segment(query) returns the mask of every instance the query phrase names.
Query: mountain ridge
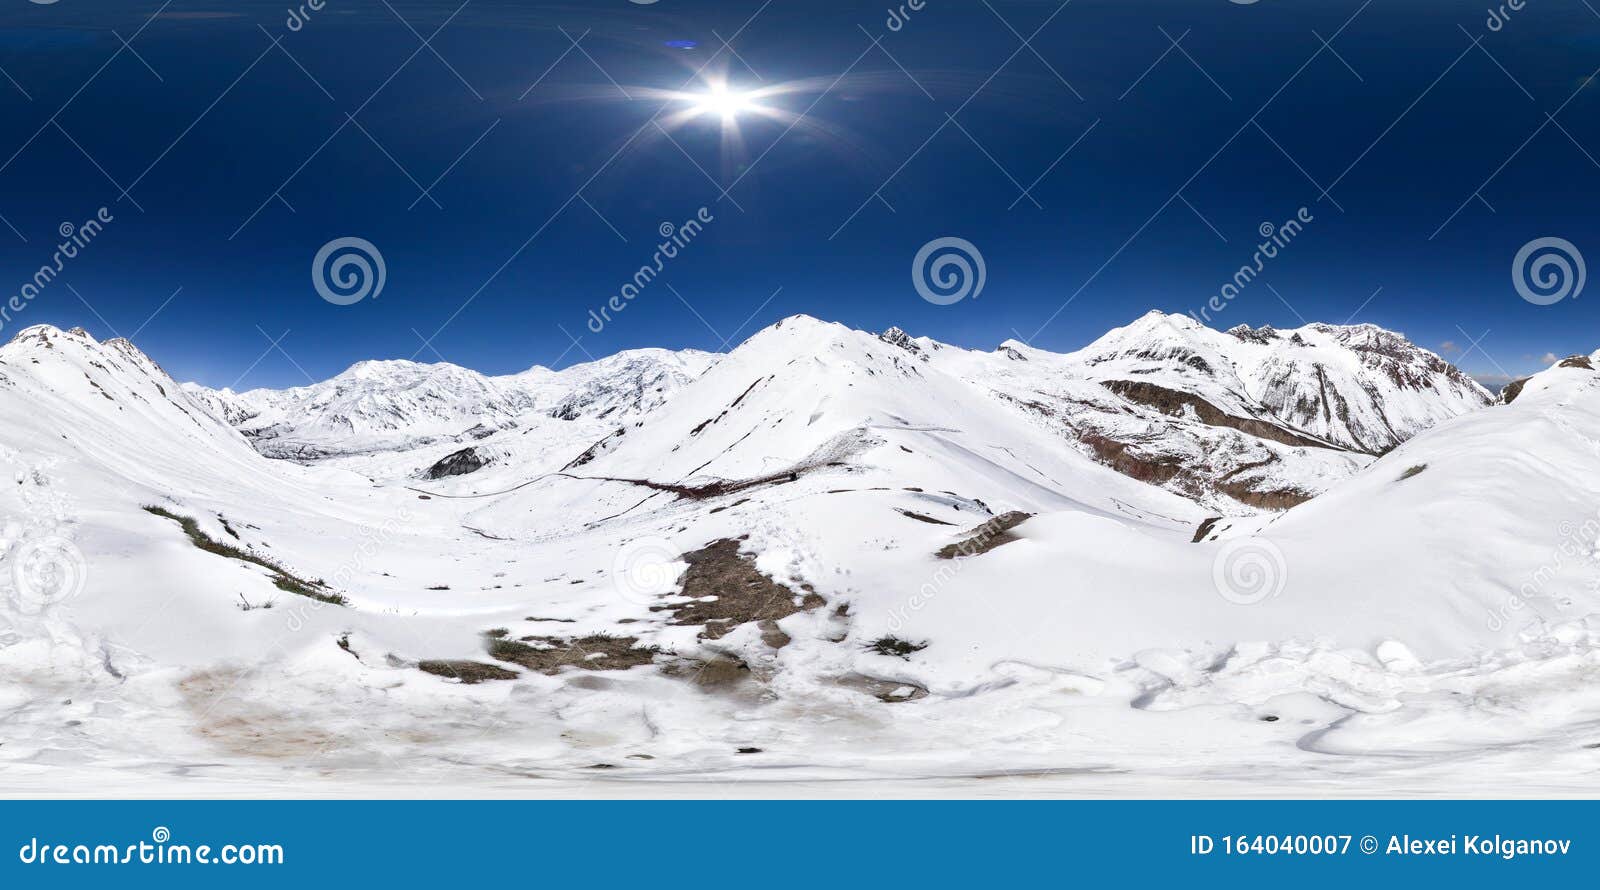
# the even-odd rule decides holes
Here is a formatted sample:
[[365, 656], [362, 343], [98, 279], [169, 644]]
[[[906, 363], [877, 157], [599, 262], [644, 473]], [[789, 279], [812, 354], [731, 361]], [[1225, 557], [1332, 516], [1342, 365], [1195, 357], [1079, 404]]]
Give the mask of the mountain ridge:
[[[555, 371], [537, 365], [517, 374], [490, 376], [448, 362], [361, 360], [329, 380], [287, 389], [215, 390], [191, 383], [179, 387], [188, 399], [243, 436], [264, 456], [302, 461], [339, 460], [372, 476], [470, 475], [489, 465], [535, 467], [605, 454], [628, 428], [662, 411], [732, 356], [774, 349], [796, 361], [829, 361], [836, 352], [871, 378], [888, 372], [906, 380], [856, 409], [863, 425], [932, 394], [930, 374], [953, 378], [944, 396], [953, 402], [993, 400], [1065, 446], [1138, 481], [1156, 485], [1226, 514], [1284, 509], [1315, 496], [1424, 429], [1492, 402], [1490, 394], [1444, 359], [1377, 325], [1310, 324], [1293, 329], [1235, 327], [1221, 332], [1187, 317], [1152, 310], [1071, 353], [1053, 353], [1010, 339], [991, 352], [956, 347], [894, 327], [877, 335], [799, 313], [757, 332], [729, 353], [639, 348]], [[858, 383], [850, 371], [807, 399], [836, 405]], [[908, 358], [912, 373], [871, 365], [872, 344]], [[797, 410], [798, 391], [774, 395], [774, 410]], [[684, 428], [694, 438], [716, 418], [696, 418]], [[397, 471], [391, 455], [410, 456]], [[754, 391], [760, 379], [739, 386]]]

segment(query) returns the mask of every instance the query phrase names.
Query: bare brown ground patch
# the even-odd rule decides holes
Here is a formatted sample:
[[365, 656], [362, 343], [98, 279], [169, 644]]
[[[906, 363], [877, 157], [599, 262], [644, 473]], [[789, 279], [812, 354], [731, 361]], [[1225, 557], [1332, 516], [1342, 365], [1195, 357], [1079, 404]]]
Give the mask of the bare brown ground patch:
[[930, 692], [925, 688], [916, 684], [876, 678], [860, 674], [850, 674], [833, 681], [840, 687], [875, 697], [884, 703], [900, 703], [914, 701], [927, 697]]
[[248, 671], [241, 669], [198, 670], [177, 684], [185, 704], [196, 717], [196, 734], [236, 756], [275, 759], [304, 759], [346, 747], [350, 740], [317, 726], [311, 725], [285, 711], [253, 704], [240, 688], [249, 681]]
[[626, 670], [636, 666], [652, 664], [660, 650], [656, 647], [640, 646], [637, 637], [597, 634], [579, 638], [533, 637], [527, 642], [491, 638], [487, 649], [491, 657], [546, 674], [556, 674], [568, 668], [588, 670]]
[[653, 607], [652, 611], [670, 612], [669, 624], [680, 626], [703, 626], [702, 638], [718, 640], [740, 625], [752, 622], [775, 622], [791, 615], [821, 607], [826, 601], [807, 587], [796, 593], [756, 569], [753, 557], [740, 554], [740, 539], [721, 539], [682, 556], [689, 566], [684, 575], [680, 601]]
[[427, 660], [419, 663], [418, 668], [424, 672], [449, 679], [457, 680], [466, 685], [472, 685], [486, 681], [509, 680], [516, 679], [520, 674], [495, 665], [465, 660]]
[[941, 559], [955, 559], [980, 555], [991, 551], [1005, 544], [1022, 539], [1010, 531], [1033, 515], [1016, 510], [993, 518], [968, 532], [969, 537], [960, 542], [942, 547], [935, 555]]

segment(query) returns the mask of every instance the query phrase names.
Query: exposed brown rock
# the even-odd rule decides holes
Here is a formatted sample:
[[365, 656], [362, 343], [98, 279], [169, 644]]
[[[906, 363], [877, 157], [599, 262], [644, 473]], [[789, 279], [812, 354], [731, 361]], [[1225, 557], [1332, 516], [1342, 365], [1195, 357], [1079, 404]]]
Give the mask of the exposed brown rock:
[[653, 607], [652, 611], [671, 612], [670, 624], [681, 626], [703, 625], [702, 638], [714, 640], [723, 637], [739, 625], [756, 621], [777, 621], [794, 614], [824, 606], [824, 599], [808, 588], [798, 593], [776, 582], [755, 568], [754, 558], [740, 553], [740, 539], [721, 539], [682, 556], [689, 566], [684, 575], [680, 601]]
[[1154, 460], [1138, 455], [1132, 450], [1135, 446], [1093, 433], [1080, 433], [1079, 440], [1092, 449], [1100, 461], [1118, 472], [1137, 480], [1157, 485], [1165, 484], [1180, 474], [1182, 467], [1175, 461]]
[[1250, 435], [1296, 447], [1330, 447], [1328, 443], [1294, 433], [1277, 425], [1254, 419], [1237, 417], [1227, 414], [1210, 403], [1192, 394], [1169, 389], [1143, 381], [1114, 380], [1102, 383], [1105, 387], [1123, 398], [1173, 416], [1181, 416], [1189, 408], [1200, 421], [1209, 425], [1235, 429]]
[[617, 637], [598, 634], [580, 638], [530, 637], [532, 643], [502, 639], [491, 639], [487, 651], [495, 659], [516, 664], [545, 674], [556, 674], [567, 668], [590, 670], [623, 670], [652, 663], [659, 649], [655, 647], [640, 647], [636, 637]]
[[834, 681], [838, 686], [875, 697], [886, 703], [898, 703], [914, 701], [927, 697], [929, 690], [917, 684], [880, 679], [859, 674], [849, 674]]
[[1315, 495], [1293, 488], [1289, 488], [1263, 491], [1250, 487], [1249, 483], [1241, 482], [1224, 482], [1217, 485], [1217, 490], [1248, 506], [1264, 510], [1286, 510], [1312, 499]]
[[942, 547], [935, 555], [941, 559], [964, 558], [983, 554], [1021, 538], [1010, 531], [1034, 515], [1016, 510], [993, 518], [968, 532], [968, 537], [960, 542]]

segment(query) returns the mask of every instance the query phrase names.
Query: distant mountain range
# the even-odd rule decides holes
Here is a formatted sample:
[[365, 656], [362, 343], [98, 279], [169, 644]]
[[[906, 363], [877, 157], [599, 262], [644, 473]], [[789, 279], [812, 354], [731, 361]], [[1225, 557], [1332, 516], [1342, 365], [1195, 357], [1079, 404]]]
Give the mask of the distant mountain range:
[[[874, 361], [897, 356], [917, 361], [914, 374], [847, 422], [870, 426], [900, 405], [926, 398], [922, 378], [938, 373], [966, 390], [949, 396], [998, 404], [1044, 435], [1128, 475], [1229, 512], [1278, 509], [1302, 502], [1429, 426], [1490, 403], [1491, 395], [1444, 359], [1376, 326], [1312, 325], [1289, 331], [1240, 327], [1221, 333], [1183, 316], [1153, 312], [1073, 353], [1060, 356], [1010, 340], [991, 353], [963, 350], [893, 329], [876, 338], [899, 352], [880, 350]], [[537, 367], [520, 374], [492, 378], [454, 365], [364, 361], [331, 380], [306, 387], [236, 393], [188, 384], [183, 389], [270, 457], [310, 460], [374, 453], [431, 450], [443, 461], [469, 445], [473, 450], [436, 471], [455, 475], [493, 460], [516, 460], [517, 441], [532, 433], [543, 451], [564, 435], [574, 457], [604, 433], [657, 412], [680, 413], [673, 399], [717, 364], [717, 354], [649, 349], [627, 352], [557, 372]], [[826, 364], [833, 344], [871, 337], [799, 316], [781, 323], [785, 333], [783, 367], [803, 359]], [[774, 372], [761, 385], [760, 403], [792, 407], [798, 398], [837, 401], [847, 394], [814, 392], [806, 382]], [[857, 386], [844, 375], [837, 380], [841, 390]], [[973, 447], [1006, 448], [1007, 442], [991, 442]], [[758, 333], [751, 344], [777, 339]]]

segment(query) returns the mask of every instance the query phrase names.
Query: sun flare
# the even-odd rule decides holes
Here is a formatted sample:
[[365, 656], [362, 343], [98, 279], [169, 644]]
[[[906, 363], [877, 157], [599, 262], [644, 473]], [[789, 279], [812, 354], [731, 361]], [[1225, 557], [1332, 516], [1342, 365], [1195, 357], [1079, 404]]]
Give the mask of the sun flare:
[[736, 120], [741, 114], [759, 110], [752, 94], [732, 90], [725, 84], [718, 83], [710, 86], [705, 92], [692, 95], [690, 99], [692, 110], [698, 115], [715, 115], [729, 122]]

